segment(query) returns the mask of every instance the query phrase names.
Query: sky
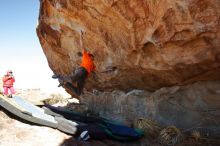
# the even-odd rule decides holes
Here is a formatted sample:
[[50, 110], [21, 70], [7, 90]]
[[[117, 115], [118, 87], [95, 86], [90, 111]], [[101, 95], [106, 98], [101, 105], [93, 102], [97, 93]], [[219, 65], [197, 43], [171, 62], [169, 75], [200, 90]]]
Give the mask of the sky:
[[3, 77], [9, 69], [12, 70], [16, 80], [15, 85], [14, 83], [15, 88], [31, 89], [32, 88], [40, 88], [44, 91], [48, 93], [58, 93], [65, 94], [65, 90], [61, 87], [57, 87], [58, 81], [51, 78], [53, 73], [49, 67], [45, 56], [42, 49], [38, 38], [36, 32], [37, 22], [38, 24], [39, 7], [40, 5], [39, 0], [0, 0], [0, 77]]

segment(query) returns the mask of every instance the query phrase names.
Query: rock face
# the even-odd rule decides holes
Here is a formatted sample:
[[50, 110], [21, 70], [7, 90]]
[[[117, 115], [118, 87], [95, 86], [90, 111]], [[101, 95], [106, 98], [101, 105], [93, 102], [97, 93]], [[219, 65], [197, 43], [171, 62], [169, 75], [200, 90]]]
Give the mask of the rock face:
[[[219, 79], [220, 55], [220, 0], [127, 0], [123, 1], [119, 0], [41, 0], [41, 4], [38, 29], [37, 27], [37, 33], [51, 69], [57, 74], [68, 75], [80, 64], [80, 57], [77, 56], [77, 52], [82, 51], [81, 42], [95, 55], [98, 75], [99, 79], [98, 83], [92, 79], [87, 84], [87, 88], [94, 88], [106, 90], [109, 89], [122, 89], [122, 90], [135, 88], [140, 89], [154, 90], [166, 86], [181, 84], [202, 80]], [[105, 73], [99, 73], [106, 70], [110, 67], [114, 67], [116, 70]], [[82, 41], [80, 38], [81, 31], [85, 32]]]
[[[204, 81], [182, 87], [176, 86], [172, 87], [168, 87], [162, 88], [153, 93], [141, 90], [135, 90], [125, 93], [120, 91], [108, 92], [98, 92], [94, 95], [87, 95], [83, 96], [84, 100], [87, 104], [92, 113], [96, 113], [102, 117], [113, 119], [130, 125], [134, 124], [138, 118], [143, 118], [152, 119], [158, 122], [162, 125], [175, 125], [180, 128], [184, 129], [188, 129], [198, 127], [208, 128], [209, 127], [220, 127], [220, 81]], [[220, 130], [218, 133], [220, 137]]]
[[[86, 83], [86, 89], [96, 89], [100, 91], [107, 91], [120, 90], [107, 93], [103, 92], [93, 97], [87, 96], [83, 96], [84, 101], [88, 104], [90, 109], [102, 116], [113, 119], [119, 120], [129, 124], [133, 123], [136, 118], [140, 117], [151, 118], [156, 120], [162, 124], [174, 124], [185, 129], [194, 126], [199, 122], [204, 126], [220, 125], [219, 110], [219, 93], [220, 87], [219, 83], [211, 82], [206, 85], [206, 81], [216, 80], [220, 79], [220, 0], [41, 0], [39, 20], [39, 24], [37, 28], [37, 33], [50, 67], [56, 74], [63, 75], [67, 75], [71, 74], [73, 70], [79, 66], [81, 59], [76, 53], [82, 51], [82, 45], [95, 55], [95, 63], [97, 67], [98, 82], [91, 76]], [[125, 93], [134, 89], [144, 90], [140, 93], [128, 94]], [[199, 81], [204, 81], [204, 84], [200, 83], [189, 85]], [[81, 31], [84, 34], [82, 38]], [[174, 86], [169, 88], [163, 87]], [[107, 70], [113, 68], [114, 70]]]

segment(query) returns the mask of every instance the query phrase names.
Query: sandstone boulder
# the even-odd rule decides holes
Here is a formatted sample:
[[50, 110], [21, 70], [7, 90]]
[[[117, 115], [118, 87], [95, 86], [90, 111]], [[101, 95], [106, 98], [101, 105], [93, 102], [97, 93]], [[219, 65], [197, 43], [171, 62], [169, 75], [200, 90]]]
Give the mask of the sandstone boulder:
[[[220, 0], [127, 0], [123, 1], [119, 0], [41, 0], [39, 20], [39, 24], [37, 28], [37, 33], [50, 67], [56, 74], [67, 75], [71, 73], [80, 64], [80, 58], [76, 53], [82, 51], [81, 42], [95, 55], [99, 80], [95, 81], [91, 78], [87, 83], [87, 89], [94, 88], [101, 90], [113, 90], [117, 89], [124, 90], [136, 88], [137, 89], [155, 90], [165, 86], [171, 86], [191, 83], [195, 81], [219, 79], [220, 69]], [[115, 71], [100, 73], [109, 69], [107, 68], [115, 68]], [[85, 33], [82, 41], [80, 38], [81, 31]]]

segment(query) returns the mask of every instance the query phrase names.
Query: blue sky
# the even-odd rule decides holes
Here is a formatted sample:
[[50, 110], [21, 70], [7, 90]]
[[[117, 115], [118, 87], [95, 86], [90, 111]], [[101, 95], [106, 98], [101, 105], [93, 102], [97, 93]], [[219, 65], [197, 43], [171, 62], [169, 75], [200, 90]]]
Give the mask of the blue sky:
[[37, 20], [39, 11], [39, 0], [4, 0], [4, 2], [2, 1], [0, 5], [0, 34], [1, 46], [1, 50], [4, 49], [4, 54], [5, 57], [12, 54], [13, 56], [17, 58], [33, 56], [34, 53], [36, 57], [38, 56], [42, 57], [42, 53], [41, 49], [39, 52], [39, 46], [40, 48], [39, 42], [37, 38], [36, 31]]
[[49, 67], [45, 56], [40, 45], [36, 32], [36, 28], [38, 19], [39, 11], [39, 0], [0, 0], [0, 76], [2, 77], [8, 69], [13, 70], [16, 80], [15, 85], [16, 88], [41, 88], [48, 91], [55, 92], [63, 92], [63, 90], [57, 87], [58, 83], [57, 81], [52, 79], [51, 76], [53, 74]]

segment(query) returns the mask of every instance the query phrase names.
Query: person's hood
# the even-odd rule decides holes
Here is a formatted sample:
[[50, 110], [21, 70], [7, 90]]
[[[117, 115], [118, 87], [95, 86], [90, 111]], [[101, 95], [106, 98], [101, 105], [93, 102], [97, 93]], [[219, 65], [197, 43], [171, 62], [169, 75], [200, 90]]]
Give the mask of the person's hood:
[[12, 72], [12, 70], [8, 70], [7, 73], [7, 75], [10, 75], [10, 72]]

